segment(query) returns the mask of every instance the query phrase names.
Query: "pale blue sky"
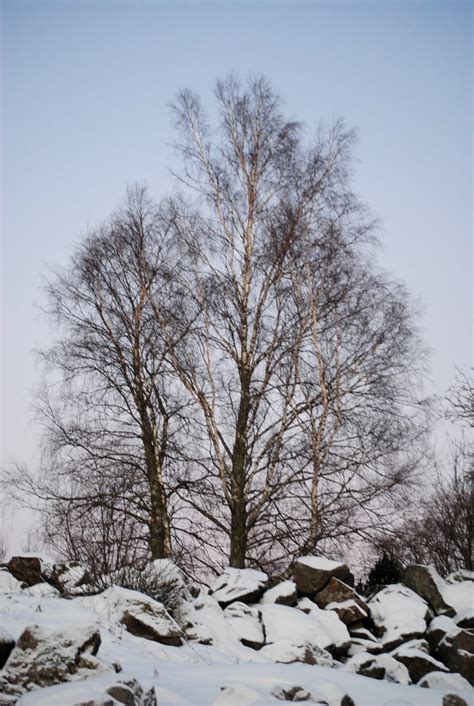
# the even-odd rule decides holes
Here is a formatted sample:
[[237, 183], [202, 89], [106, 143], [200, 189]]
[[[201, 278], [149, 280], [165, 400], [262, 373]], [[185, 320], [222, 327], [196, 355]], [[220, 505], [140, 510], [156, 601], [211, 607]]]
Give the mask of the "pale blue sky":
[[472, 5], [467, 2], [382, 2], [255, 1], [185, 2], [72, 1], [54, 2], [2, 2], [2, 268], [2, 402], [3, 460], [35, 460], [37, 450], [29, 412], [36, 376], [32, 349], [47, 339], [47, 326], [33, 304], [41, 301], [40, 283], [47, 264], [63, 263], [84, 230], [106, 216], [123, 195], [127, 182], [146, 181], [157, 198], [172, 186], [166, 169], [172, 164], [172, 134], [167, 107], [178, 89], [188, 86], [200, 92], [208, 103], [215, 78], [232, 70], [245, 77], [249, 72], [264, 72], [286, 99], [288, 112], [312, 128], [320, 120], [342, 116], [360, 131], [355, 187], [383, 221], [381, 263], [406, 282], [425, 307], [424, 324], [426, 341], [432, 348], [432, 385], [440, 390], [452, 381], [453, 366], [469, 363], [471, 323], [472, 137]]

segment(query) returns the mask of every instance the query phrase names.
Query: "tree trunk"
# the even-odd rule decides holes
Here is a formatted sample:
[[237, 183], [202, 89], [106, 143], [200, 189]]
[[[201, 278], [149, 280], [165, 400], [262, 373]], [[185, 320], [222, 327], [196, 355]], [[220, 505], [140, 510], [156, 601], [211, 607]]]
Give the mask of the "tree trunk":
[[142, 435], [145, 455], [145, 462], [150, 494], [149, 537], [149, 543], [151, 559], [167, 558], [171, 556], [171, 539], [170, 524], [167, 509], [167, 503], [159, 459], [159, 451], [156, 444], [155, 435], [148, 419], [143, 424], [143, 431]]
[[155, 478], [150, 480], [150, 501], [151, 507], [149, 525], [149, 543], [151, 556], [151, 560], [163, 558], [169, 558], [171, 555], [171, 539], [169, 519], [166, 510], [166, 501], [162, 485]]
[[245, 499], [241, 498], [234, 506], [231, 513], [231, 538], [230, 547], [229, 566], [237, 568], [245, 568], [245, 564], [247, 549], [247, 516]]

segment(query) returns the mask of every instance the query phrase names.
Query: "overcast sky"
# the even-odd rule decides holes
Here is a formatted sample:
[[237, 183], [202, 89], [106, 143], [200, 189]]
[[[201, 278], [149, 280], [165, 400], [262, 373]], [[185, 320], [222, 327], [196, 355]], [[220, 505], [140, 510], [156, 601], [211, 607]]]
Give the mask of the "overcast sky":
[[172, 133], [167, 106], [181, 87], [196, 89], [208, 104], [215, 79], [233, 70], [244, 78], [252, 71], [265, 74], [285, 99], [288, 114], [305, 122], [310, 134], [320, 120], [331, 121], [340, 116], [360, 131], [354, 186], [382, 221], [380, 263], [405, 282], [424, 307], [424, 336], [433, 353], [428, 391], [441, 390], [451, 383], [455, 365], [467, 365], [471, 359], [472, 195], [472, 4], [458, 1], [328, 2], [290, 0], [193, 2], [57, 1], [2, 1], [2, 389], [2, 464], [17, 460], [34, 464], [39, 446], [31, 420], [31, 401], [38, 374], [32, 349], [48, 341], [48, 328], [36, 306], [42, 302], [41, 281], [49, 266], [64, 263], [84, 231], [107, 216], [123, 195], [128, 182], [146, 181], [157, 199], [171, 188]]

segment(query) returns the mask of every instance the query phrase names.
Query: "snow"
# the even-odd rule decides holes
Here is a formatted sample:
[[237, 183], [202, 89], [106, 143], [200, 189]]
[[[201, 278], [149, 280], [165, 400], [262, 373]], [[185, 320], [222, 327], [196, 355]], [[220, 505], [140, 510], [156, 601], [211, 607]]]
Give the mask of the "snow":
[[325, 611], [319, 608], [308, 599], [303, 599], [298, 603], [298, 607], [307, 600], [310, 605], [309, 613], [298, 611], [287, 606], [272, 604], [261, 605], [261, 613], [265, 631], [267, 643], [289, 642], [297, 646], [306, 643], [315, 645], [321, 649], [326, 649], [331, 646], [339, 647], [351, 640], [346, 627], [339, 619], [335, 613]]
[[47, 583], [38, 583], [33, 586], [24, 588], [23, 591], [28, 593], [29, 595], [41, 597], [42, 596], [50, 596], [59, 595], [59, 591], [53, 586]]
[[234, 633], [240, 641], [245, 641], [244, 644], [251, 643], [257, 647], [264, 645], [264, 634], [259, 612], [256, 607], [250, 607], [241, 602], [235, 602], [228, 606], [224, 611], [224, 616]]
[[369, 602], [372, 617], [376, 625], [386, 631], [380, 639], [381, 643], [386, 646], [401, 641], [403, 637], [415, 636], [423, 633], [426, 629], [426, 616], [428, 612], [428, 606], [426, 602], [410, 589], [400, 584], [394, 584], [383, 589], [374, 596]]
[[304, 556], [297, 559], [297, 563], [303, 564], [311, 568], [324, 571], [333, 571], [344, 564], [341, 562], [326, 559], [325, 557], [308, 556]]
[[308, 598], [303, 598], [298, 601], [297, 606], [300, 610], [312, 618], [314, 622], [314, 629], [318, 636], [314, 638], [319, 646], [325, 648], [331, 645], [339, 647], [350, 641], [350, 635], [346, 626], [334, 611], [328, 611], [320, 608]]
[[445, 583], [442, 592], [442, 596], [445, 602], [452, 607], [458, 613], [472, 609], [474, 602], [474, 581], [462, 581], [464, 582]]
[[453, 619], [446, 616], [438, 616], [433, 619], [429, 626], [428, 633], [432, 632], [436, 630], [440, 630], [445, 636], [452, 637], [456, 636], [461, 630], [456, 624]]
[[12, 575], [7, 571], [0, 571], [0, 594], [5, 594], [14, 593], [18, 592], [22, 590], [22, 584]]

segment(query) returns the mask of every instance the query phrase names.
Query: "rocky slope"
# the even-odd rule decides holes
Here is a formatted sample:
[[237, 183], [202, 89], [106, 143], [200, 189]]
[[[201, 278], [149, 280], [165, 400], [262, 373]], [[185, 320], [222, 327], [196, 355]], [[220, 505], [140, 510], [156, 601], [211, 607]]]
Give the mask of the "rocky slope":
[[[121, 576], [109, 577], [104, 590], [92, 589], [86, 569], [74, 563], [57, 564], [36, 555], [14, 557], [0, 571], [0, 703], [21, 706], [94, 706], [175, 704], [255, 706], [302, 701], [329, 706], [382, 706], [394, 703], [406, 706], [465, 706], [472, 703], [474, 676], [474, 574], [462, 571], [443, 579], [429, 566], [409, 566], [400, 584], [382, 587], [369, 597], [355, 592], [353, 576], [347, 566], [321, 557], [302, 557], [295, 563], [293, 579], [277, 584], [262, 571], [226, 569], [209, 590], [190, 585], [177, 567], [167, 560], [156, 561], [128, 582]], [[139, 592], [115, 583], [140, 586]]]

